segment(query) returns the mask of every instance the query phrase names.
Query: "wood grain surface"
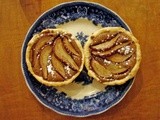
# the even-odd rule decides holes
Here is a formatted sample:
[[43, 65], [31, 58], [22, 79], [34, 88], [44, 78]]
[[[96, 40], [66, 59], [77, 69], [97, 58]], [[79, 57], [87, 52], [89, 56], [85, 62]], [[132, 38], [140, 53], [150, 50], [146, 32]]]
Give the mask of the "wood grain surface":
[[[37, 18], [39, 16], [45, 11], [60, 3], [65, 2], [70, 0], [4, 0], [0, 0], [0, 67], [0, 120], [67, 120], [78, 120], [82, 118], [78, 118], [63, 116], [56, 113], [50, 110], [39, 103], [31, 93], [26, 85], [22, 72], [21, 67], [21, 53], [22, 43], [24, 42], [24, 38], [29, 28]], [[133, 86], [125, 98], [117, 105], [106, 112], [99, 115], [83, 118], [84, 120], [151, 120], [156, 120], [160, 119], [160, 1], [158, 0], [89, 0], [93, 2], [97, 2], [111, 9], [120, 15], [126, 22], [131, 28], [134, 35], [139, 39], [142, 51], [142, 57], [143, 57], [140, 69], [137, 75], [137, 78]]]

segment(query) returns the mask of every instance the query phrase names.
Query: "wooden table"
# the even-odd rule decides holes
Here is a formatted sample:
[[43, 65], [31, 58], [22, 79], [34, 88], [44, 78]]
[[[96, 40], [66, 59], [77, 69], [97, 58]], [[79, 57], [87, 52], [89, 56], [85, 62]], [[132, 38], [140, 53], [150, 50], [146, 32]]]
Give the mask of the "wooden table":
[[[21, 49], [24, 38], [29, 28], [37, 18], [40, 15], [45, 11], [54, 6], [60, 3], [65, 2], [70, 0], [4, 0], [0, 2], [0, 35], [1, 39], [0, 46], [0, 119], [3, 120], [66, 120], [76, 120], [80, 118], [62, 116], [50, 110], [39, 103], [31, 93], [26, 85], [22, 72], [21, 67]], [[131, 0], [133, 1], [125, 0], [90, 0], [93, 2], [97, 2], [113, 10], [119, 14], [126, 22], [132, 30], [134, 35], [139, 39], [142, 51], [143, 60], [135, 82], [132, 88], [124, 99], [117, 105], [101, 115], [93, 116], [83, 119], [90, 120], [129, 120], [133, 119], [140, 120], [156, 120], [160, 119], [160, 52], [160, 0]]]

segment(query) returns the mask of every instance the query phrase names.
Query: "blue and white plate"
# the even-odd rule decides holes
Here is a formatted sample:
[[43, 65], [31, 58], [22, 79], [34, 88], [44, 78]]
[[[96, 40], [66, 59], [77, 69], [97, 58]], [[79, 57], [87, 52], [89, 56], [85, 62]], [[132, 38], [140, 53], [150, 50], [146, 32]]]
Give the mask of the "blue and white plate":
[[68, 85], [60, 87], [49, 87], [42, 84], [37, 81], [30, 73], [27, 69], [27, 66], [25, 60], [25, 56], [27, 44], [34, 34], [39, 32], [47, 28], [61, 28], [65, 29], [73, 34], [77, 39], [81, 41], [82, 47], [89, 36], [95, 31], [103, 27], [114, 26], [120, 26], [130, 31], [130, 29], [127, 25], [116, 13], [105, 7], [96, 3], [84, 2], [70, 2], [68, 3], [64, 3], [57, 6], [49, 10], [39, 17], [31, 27], [28, 32], [24, 41], [22, 52], [22, 70], [28, 87], [33, 94], [43, 105], [60, 114], [65, 115], [79, 117], [84, 117], [99, 114], [106, 111], [121, 101], [124, 97], [131, 87], [134, 81], [133, 79], [129, 80], [129, 81], [122, 85], [116, 86], [106, 86], [99, 83], [93, 80], [87, 75], [87, 71], [84, 69], [74, 82]]

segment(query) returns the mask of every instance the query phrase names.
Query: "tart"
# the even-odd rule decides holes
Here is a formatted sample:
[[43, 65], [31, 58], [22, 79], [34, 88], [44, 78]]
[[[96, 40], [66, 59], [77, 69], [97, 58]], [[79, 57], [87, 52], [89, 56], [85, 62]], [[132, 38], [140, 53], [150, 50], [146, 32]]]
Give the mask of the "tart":
[[137, 39], [133, 36], [133, 34], [120, 27], [107, 27], [99, 30], [93, 33], [85, 44], [84, 49], [85, 61], [85, 65], [88, 71], [88, 75], [92, 77], [102, 83], [108, 85], [120, 85], [124, 83], [135, 76], [139, 68], [140, 63], [141, 59], [141, 55], [140, 46]]
[[48, 86], [59, 86], [68, 84], [72, 82], [80, 73], [83, 68], [84, 62], [84, 57], [82, 47], [79, 41], [72, 37], [72, 35], [66, 31], [61, 29], [46, 29], [41, 32], [37, 34], [34, 35], [29, 42], [26, 51], [26, 64], [27, 62], [28, 69], [33, 76], [40, 82]]

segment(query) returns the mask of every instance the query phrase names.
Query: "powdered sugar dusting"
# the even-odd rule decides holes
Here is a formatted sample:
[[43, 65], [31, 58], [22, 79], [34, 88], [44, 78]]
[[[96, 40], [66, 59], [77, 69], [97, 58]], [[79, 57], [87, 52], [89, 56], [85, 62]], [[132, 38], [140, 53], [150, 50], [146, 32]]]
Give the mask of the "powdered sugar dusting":
[[68, 65], [64, 67], [65, 70], [69, 76], [73, 76], [71, 74], [71, 69]]
[[122, 54], [127, 55], [132, 52], [133, 52], [133, 50], [135, 49], [131, 48], [131, 46], [125, 46], [121, 48], [117, 51]]
[[72, 42], [72, 39], [68, 39], [69, 42]]
[[130, 53], [131, 47], [129, 46], [125, 46], [125, 49], [124, 54], [126, 55]]
[[51, 63], [51, 55], [48, 56], [48, 60], [47, 63], [48, 61], [47, 70], [49, 74], [50, 72], [52, 76], [54, 73], [54, 69]]
[[111, 61], [109, 61], [105, 59], [104, 58], [104, 63], [107, 64], [111, 64]]

